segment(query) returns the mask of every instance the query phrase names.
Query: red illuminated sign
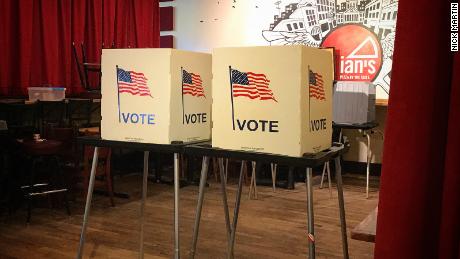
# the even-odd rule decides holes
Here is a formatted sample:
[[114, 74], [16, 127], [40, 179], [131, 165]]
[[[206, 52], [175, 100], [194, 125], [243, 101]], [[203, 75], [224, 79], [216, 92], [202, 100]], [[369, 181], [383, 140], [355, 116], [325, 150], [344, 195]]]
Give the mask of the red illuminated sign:
[[320, 47], [333, 47], [338, 50], [340, 62], [338, 62], [339, 66], [336, 70], [337, 75], [336, 80], [351, 81], [373, 81], [380, 71], [382, 64], [382, 51], [380, 43], [375, 34], [362, 26], [354, 24], [340, 26], [330, 32], [324, 39]]

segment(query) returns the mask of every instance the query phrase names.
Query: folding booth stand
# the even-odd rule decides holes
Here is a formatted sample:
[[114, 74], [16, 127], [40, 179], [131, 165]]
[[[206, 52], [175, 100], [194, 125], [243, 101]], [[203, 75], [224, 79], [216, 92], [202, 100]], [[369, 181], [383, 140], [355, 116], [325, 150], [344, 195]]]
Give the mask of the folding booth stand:
[[372, 133], [374, 128], [375, 129], [380, 125], [376, 122], [367, 122], [369, 123], [355, 124], [351, 124], [333, 123], [333, 128], [339, 130], [339, 142], [343, 142], [342, 141], [343, 132], [342, 134], [343, 129], [352, 129], [357, 130], [365, 136], [366, 136], [367, 140], [367, 145], [366, 168], [366, 198], [369, 198], [369, 177], [370, 173], [371, 153], [371, 148], [370, 150], [371, 145], [370, 134], [368, 133]]
[[174, 258], [180, 258], [179, 235], [179, 154], [183, 154], [185, 145], [201, 143], [199, 142], [191, 142], [187, 143], [181, 142], [174, 142], [170, 144], [153, 144], [104, 140], [99, 137], [93, 136], [77, 137], [77, 142], [81, 144], [95, 147], [91, 170], [89, 184], [81, 233], [79, 246], [77, 254], [77, 258], [82, 258], [85, 241], [86, 230], [88, 223], [94, 184], [95, 176], [98, 160], [98, 147], [119, 148], [123, 148], [144, 151], [144, 162], [143, 179], [142, 194], [140, 216], [140, 237], [139, 258], [143, 258], [144, 252], [143, 248], [144, 232], [144, 218], [145, 202], [147, 194], [148, 166], [149, 151], [164, 153], [174, 153], [174, 242], [175, 246], [174, 253]]
[[[295, 157], [254, 152], [230, 150], [210, 147], [212, 146], [208, 144], [189, 145], [185, 147], [185, 153], [203, 157], [198, 199], [192, 239], [192, 245], [190, 253], [190, 258], [194, 258], [197, 244], [200, 221], [209, 162], [209, 157], [228, 158], [232, 158], [247, 161], [253, 161], [269, 163], [275, 163], [279, 165], [287, 165], [293, 167], [306, 167], [306, 173], [307, 200], [308, 220], [309, 258], [314, 259], [315, 255], [314, 218], [313, 203], [312, 174], [312, 168], [323, 164], [334, 159], [336, 168], [336, 177], [340, 215], [342, 241], [343, 257], [348, 259], [348, 249], [345, 214], [341, 172], [340, 157], [343, 153], [347, 152], [349, 148], [349, 144], [334, 143], [332, 147], [322, 152], [306, 155], [302, 157]], [[234, 211], [233, 223], [231, 225], [227, 202], [226, 185], [225, 181], [221, 181], [221, 187], [227, 233], [228, 245], [227, 258], [233, 258], [234, 245], [241, 197], [243, 178], [243, 167], [241, 167]], [[220, 171], [221, 179], [225, 179], [224, 174], [223, 162], [220, 160]]]

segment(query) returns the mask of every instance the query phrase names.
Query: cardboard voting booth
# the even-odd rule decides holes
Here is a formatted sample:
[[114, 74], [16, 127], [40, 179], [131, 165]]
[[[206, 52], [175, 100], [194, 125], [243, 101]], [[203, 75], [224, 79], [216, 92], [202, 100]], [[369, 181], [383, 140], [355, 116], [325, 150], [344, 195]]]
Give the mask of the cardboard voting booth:
[[333, 120], [335, 123], [346, 124], [361, 124], [374, 121], [375, 117], [376, 89], [375, 85], [370, 82], [344, 81], [338, 81], [334, 87], [333, 98]]
[[213, 115], [212, 146], [221, 148], [262, 152], [294, 156], [301, 156], [305, 153], [315, 153], [331, 147], [332, 127], [332, 88], [334, 65], [331, 51], [301, 46], [267, 46], [265, 47], [221, 48], [213, 50]]
[[207, 54], [182, 51], [171, 49], [103, 49], [102, 54], [102, 97], [101, 111], [102, 115], [101, 130], [102, 139], [149, 143], [168, 144], [174, 141], [180, 141], [187, 142], [210, 139], [211, 121], [211, 55]]

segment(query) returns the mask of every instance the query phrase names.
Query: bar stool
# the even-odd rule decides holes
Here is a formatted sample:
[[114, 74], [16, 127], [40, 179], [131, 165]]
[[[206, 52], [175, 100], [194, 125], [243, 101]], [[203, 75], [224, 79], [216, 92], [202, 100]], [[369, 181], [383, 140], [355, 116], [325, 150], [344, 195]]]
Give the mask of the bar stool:
[[[55, 140], [42, 140], [38, 141], [28, 140], [21, 143], [25, 154], [31, 159], [31, 165], [28, 177], [28, 184], [20, 187], [25, 193], [27, 201], [27, 223], [30, 223], [32, 208], [32, 199], [37, 196], [47, 195], [59, 193], [63, 193], [64, 195], [65, 204], [68, 215], [70, 216], [70, 209], [67, 195], [68, 189], [67, 185], [64, 180], [63, 174], [61, 169], [60, 160], [58, 156], [61, 148], [62, 142]], [[47, 177], [43, 171], [39, 170], [40, 166], [46, 167], [51, 175]]]

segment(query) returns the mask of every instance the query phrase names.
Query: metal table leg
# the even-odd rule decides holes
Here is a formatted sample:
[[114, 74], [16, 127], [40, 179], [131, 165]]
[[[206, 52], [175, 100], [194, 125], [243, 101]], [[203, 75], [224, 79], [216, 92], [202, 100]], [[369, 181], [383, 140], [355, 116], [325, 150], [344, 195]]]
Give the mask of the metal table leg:
[[238, 219], [241, 196], [243, 183], [243, 179], [244, 165], [245, 161], [242, 161], [240, 170], [239, 183], [238, 181], [237, 194], [235, 204], [233, 221], [231, 229], [232, 230], [231, 235], [230, 246], [229, 251], [228, 258], [233, 258], [234, 256], [234, 246], [236, 234], [237, 223]]
[[193, 259], [195, 256], [196, 249], [198, 238], [199, 227], [201, 218], [202, 207], [204, 198], [204, 195], [207, 178], [209, 161], [209, 157], [205, 156], [203, 157], [201, 175], [199, 187], [198, 201], [196, 211], [195, 221], [194, 224], [192, 240], [192, 245], [190, 253], [190, 258]]
[[141, 202], [140, 219], [140, 241], [139, 254], [139, 258], [142, 259], [144, 258], [144, 233], [145, 213], [145, 203], [147, 195], [147, 191], [148, 185], [147, 187], [148, 179], [148, 171], [149, 166], [148, 162], [149, 158], [149, 151], [144, 151], [144, 166], [143, 175], [142, 196]]
[[339, 156], [335, 158], [336, 176], [336, 180], [338, 195], [339, 206], [340, 216], [341, 228], [342, 240], [343, 258], [345, 259], [349, 259], [348, 248], [347, 234], [346, 225], [345, 210], [342, 183], [342, 176], [341, 171], [340, 156]]
[[83, 220], [81, 233], [79, 246], [77, 254], [77, 259], [81, 259], [83, 254], [85, 239], [86, 230], [88, 222], [91, 205], [93, 191], [94, 187], [94, 183], [97, 165], [98, 163], [98, 147], [95, 147], [93, 157], [92, 165], [91, 169], [90, 178], [86, 200], [85, 211]]
[[174, 153], [174, 237], [175, 243], [174, 257], [175, 259], [179, 259], [180, 257], [179, 228], [179, 190], [180, 186], [179, 169], [179, 153]]
[[312, 178], [312, 168], [307, 168], [306, 171], [306, 176], [307, 198], [308, 220], [308, 230], [309, 252], [309, 257], [310, 259], [314, 259], [315, 257], [315, 247], [314, 226], [314, 218], [313, 203], [313, 199]]

